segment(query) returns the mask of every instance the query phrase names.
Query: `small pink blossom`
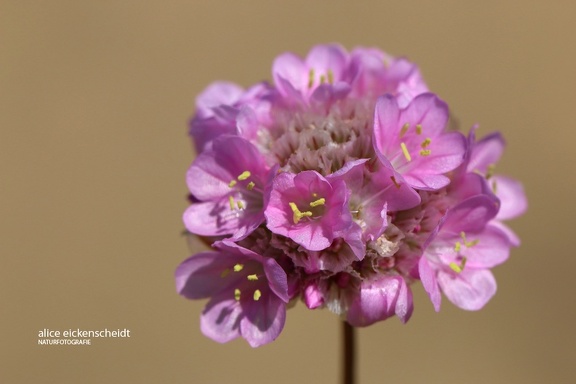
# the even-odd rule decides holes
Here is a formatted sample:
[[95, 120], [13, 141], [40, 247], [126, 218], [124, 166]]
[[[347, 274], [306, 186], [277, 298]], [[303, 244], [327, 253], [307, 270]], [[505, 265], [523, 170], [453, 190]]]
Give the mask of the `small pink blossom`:
[[436, 190], [448, 185], [450, 181], [444, 174], [456, 168], [463, 162], [466, 149], [466, 139], [460, 132], [449, 132], [445, 130], [449, 115], [447, 105], [433, 94], [428, 93], [417, 96], [406, 108], [401, 109], [396, 98], [389, 96], [383, 96], [377, 101], [374, 123], [374, 145], [381, 161], [386, 165], [392, 168], [415, 189]]

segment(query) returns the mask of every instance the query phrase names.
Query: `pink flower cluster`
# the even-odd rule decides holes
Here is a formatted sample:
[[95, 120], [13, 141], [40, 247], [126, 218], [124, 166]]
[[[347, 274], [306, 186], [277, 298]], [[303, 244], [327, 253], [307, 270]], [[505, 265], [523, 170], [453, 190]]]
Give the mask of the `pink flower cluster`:
[[210, 298], [201, 316], [202, 333], [221, 343], [242, 336], [253, 348], [277, 339], [284, 326], [287, 306], [301, 299], [309, 309], [326, 307], [353, 326], [366, 326], [393, 316], [406, 323], [414, 310], [410, 285], [420, 279], [436, 310], [440, 310], [441, 294], [458, 307], [468, 310], [480, 310], [496, 292], [496, 283], [490, 269], [508, 259], [510, 248], [519, 245], [519, 238], [502, 222], [524, 213], [527, 204], [521, 183], [493, 172], [505, 146], [498, 132], [477, 140], [474, 126], [466, 136], [449, 127], [449, 106], [427, 88], [416, 65], [404, 59], [392, 57], [376, 49], [358, 48], [348, 52], [339, 45], [318, 45], [304, 59], [289, 52], [276, 57], [272, 68], [273, 84], [261, 83], [247, 89], [223, 81], [208, 86], [196, 100], [197, 110], [189, 128], [199, 154], [186, 174], [191, 203], [182, 218], [188, 231], [211, 241], [213, 250], [190, 256], [176, 270], [177, 292], [189, 299]]

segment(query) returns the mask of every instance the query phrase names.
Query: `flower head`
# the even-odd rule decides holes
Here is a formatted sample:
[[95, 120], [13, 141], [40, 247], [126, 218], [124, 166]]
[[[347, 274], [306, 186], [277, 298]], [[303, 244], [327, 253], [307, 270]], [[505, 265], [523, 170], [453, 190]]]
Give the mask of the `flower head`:
[[197, 110], [189, 128], [199, 154], [188, 171], [187, 180], [191, 198], [183, 220], [189, 232], [214, 241], [212, 251], [199, 253], [180, 264], [176, 272], [177, 292], [190, 299], [210, 298], [201, 318], [202, 332], [217, 341], [225, 342], [241, 336], [252, 346], [260, 346], [277, 338], [284, 324], [287, 304], [301, 299], [309, 309], [327, 308], [354, 326], [367, 326], [394, 316], [406, 323], [413, 313], [412, 284], [421, 281], [435, 309], [439, 311], [442, 294], [458, 307], [468, 310], [480, 310], [497, 291], [491, 269], [508, 259], [511, 248], [519, 245], [518, 236], [502, 222], [524, 213], [527, 203], [521, 183], [493, 171], [504, 150], [504, 141], [498, 132], [476, 141], [476, 126], [467, 136], [448, 128], [449, 106], [428, 89], [417, 66], [406, 59], [393, 57], [377, 49], [360, 47], [349, 52], [338, 44], [318, 45], [303, 57], [288, 52], [277, 57], [272, 64], [272, 84], [261, 83], [247, 89], [223, 81], [212, 84], [197, 98]]

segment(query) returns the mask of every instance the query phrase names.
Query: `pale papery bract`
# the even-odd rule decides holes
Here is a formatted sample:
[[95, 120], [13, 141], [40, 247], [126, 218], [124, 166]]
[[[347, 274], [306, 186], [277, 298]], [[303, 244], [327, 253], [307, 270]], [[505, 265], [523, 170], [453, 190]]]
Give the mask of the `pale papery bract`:
[[405, 58], [396, 58], [375, 48], [357, 47], [349, 52], [337, 43], [314, 46], [304, 58], [290, 52], [279, 55], [272, 64], [272, 83], [262, 82], [246, 89], [230, 82], [213, 82], [198, 96], [189, 131], [199, 155], [186, 174], [191, 198], [183, 219], [188, 231], [213, 243], [213, 251], [198, 253], [182, 263], [176, 271], [177, 292], [190, 299], [210, 298], [201, 318], [201, 327], [205, 335], [221, 343], [243, 336], [254, 348], [276, 339], [284, 326], [287, 304], [302, 300], [309, 309], [327, 308], [355, 327], [367, 326], [394, 316], [406, 323], [414, 312], [410, 285], [420, 280], [434, 307], [439, 311], [442, 294], [461, 309], [478, 310], [497, 292], [491, 269], [508, 259], [511, 248], [519, 245], [519, 238], [503, 221], [522, 215], [528, 206], [521, 182], [493, 172], [506, 146], [499, 132], [476, 141], [476, 125], [466, 137], [450, 127], [448, 105], [429, 90], [417, 66]]

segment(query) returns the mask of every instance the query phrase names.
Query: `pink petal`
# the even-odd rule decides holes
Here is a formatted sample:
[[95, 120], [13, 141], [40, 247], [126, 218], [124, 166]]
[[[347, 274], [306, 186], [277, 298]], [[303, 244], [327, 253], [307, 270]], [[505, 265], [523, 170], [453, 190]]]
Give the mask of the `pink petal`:
[[263, 292], [259, 300], [248, 303], [243, 303], [245, 312], [245, 317], [240, 320], [240, 330], [242, 335], [252, 347], [258, 347], [273, 341], [279, 336], [284, 326], [286, 317], [286, 304], [276, 297], [272, 292]]
[[376, 281], [367, 282], [362, 284], [357, 295], [353, 299], [348, 311], [347, 320], [352, 326], [367, 326], [379, 321], [384, 320], [396, 314], [400, 317], [403, 322], [407, 321], [412, 310], [411, 306], [412, 300], [411, 293], [407, 288], [403, 278], [398, 275], [393, 277], [386, 277]]
[[176, 289], [179, 294], [189, 299], [199, 299], [209, 297], [222, 290], [230, 281], [228, 278], [224, 279], [219, 276], [230, 266], [231, 262], [228, 257], [219, 257], [222, 255], [217, 252], [202, 252], [187, 259], [179, 265], [175, 272]]
[[444, 129], [447, 123], [449, 114], [447, 104], [430, 92], [416, 96], [402, 113], [400, 124], [407, 122], [411, 123], [411, 125], [422, 124], [423, 134], [432, 137], [439, 135]]
[[200, 327], [203, 334], [217, 342], [224, 343], [228, 342], [240, 336], [240, 323], [242, 319], [242, 309], [239, 302], [233, 299], [228, 298], [229, 292], [213, 297], [206, 306], [200, 318]]
[[201, 93], [200, 93], [196, 99], [197, 112], [200, 117], [208, 117], [212, 115], [212, 108], [222, 105], [233, 105], [241, 98], [244, 91], [240, 86], [230, 82], [219, 81], [211, 84]]
[[488, 302], [495, 293], [497, 288], [495, 279], [489, 270], [476, 270], [466, 269], [459, 274], [452, 271], [438, 271], [438, 282], [442, 290], [448, 299], [455, 305], [460, 308], [467, 310], [479, 310]]
[[188, 231], [195, 234], [203, 236], [219, 236], [232, 234], [240, 228], [240, 216], [234, 211], [230, 210], [228, 199], [223, 199], [214, 203], [213, 201], [192, 204], [185, 210], [183, 217], [183, 221]]
[[496, 196], [500, 199], [501, 203], [500, 209], [496, 217], [499, 220], [508, 220], [519, 216], [526, 212], [528, 203], [524, 190], [523, 185], [518, 181], [504, 176], [496, 175], [488, 182], [495, 182], [496, 190]]
[[397, 138], [400, 132], [401, 126], [399, 122], [400, 112], [398, 105], [395, 99], [392, 95], [384, 95], [378, 99], [375, 107], [374, 126], [374, 144], [378, 152], [386, 154], [391, 152], [391, 148], [395, 149], [398, 141]]
[[[285, 53], [275, 58], [272, 68], [274, 81], [280, 92], [286, 96], [290, 96], [294, 94], [294, 90], [301, 91], [306, 89], [308, 81], [308, 70], [301, 58], [291, 53]], [[288, 88], [287, 84], [291, 85]]]
[[440, 309], [441, 300], [441, 296], [435, 272], [430, 265], [426, 257], [422, 256], [419, 261], [418, 267], [419, 269], [419, 276], [425, 290], [428, 294], [437, 313]]
[[338, 80], [341, 79], [347, 63], [347, 53], [341, 46], [334, 44], [328, 45], [319, 45], [312, 48], [308, 54], [305, 61], [307, 67], [314, 70], [317, 78], [321, 75], [327, 76], [328, 70], [332, 71], [334, 80]]
[[499, 160], [504, 150], [505, 142], [500, 133], [496, 132], [483, 138], [474, 144], [472, 150], [469, 163], [467, 169], [470, 172], [478, 171], [483, 174], [485, 174], [488, 166], [496, 164]]

